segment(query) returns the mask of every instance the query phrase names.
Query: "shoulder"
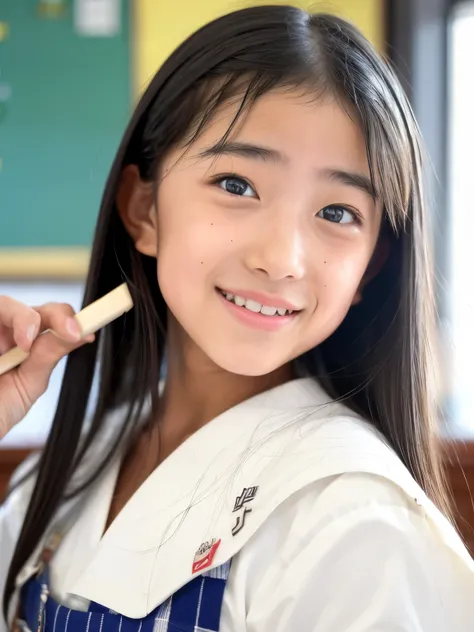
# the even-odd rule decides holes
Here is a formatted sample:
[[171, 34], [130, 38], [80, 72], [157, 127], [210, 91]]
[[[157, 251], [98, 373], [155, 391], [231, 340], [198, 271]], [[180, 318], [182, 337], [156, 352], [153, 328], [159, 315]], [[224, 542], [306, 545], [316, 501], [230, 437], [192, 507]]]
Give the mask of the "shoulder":
[[388, 478], [367, 472], [359, 472], [355, 471], [335, 475], [316, 481], [300, 490], [286, 500], [286, 504], [279, 508], [283, 513], [288, 512], [294, 519], [304, 521], [311, 517], [311, 522], [326, 523], [335, 521], [342, 517], [346, 520], [349, 516], [368, 515], [372, 516], [380, 511], [384, 516], [389, 512], [396, 513], [408, 520], [411, 513], [423, 515], [422, 509], [417, 503], [417, 499], [407, 495], [405, 491]]
[[234, 559], [229, 580], [229, 600], [240, 592], [251, 596], [247, 613], [248, 629], [267, 631], [349, 629], [354, 621], [368, 621], [365, 629], [415, 629], [441, 632], [447, 629], [467, 630], [466, 621], [472, 621], [473, 609], [469, 604], [474, 588], [474, 564], [455, 529], [432, 503], [385, 439], [370, 425], [339, 403], [331, 402], [326, 407], [309, 408], [290, 420], [262, 446], [258, 458], [271, 457], [252, 484], [258, 485], [258, 493], [253, 501], [251, 519], [259, 524]]
[[474, 610], [470, 605], [474, 584], [473, 568], [461, 563], [433, 528], [422, 507], [406, 495], [404, 491], [388, 479], [371, 474], [354, 472], [338, 475], [314, 482], [298, 491], [279, 506], [236, 557], [230, 580], [230, 599], [244, 581], [249, 597], [247, 619], [250, 629], [275, 632], [291, 630], [348, 630], [355, 621], [367, 621], [361, 630], [378, 629], [429, 630], [433, 632], [443, 632], [448, 629], [468, 630], [467, 621], [472, 621]]
[[450, 548], [465, 561], [470, 559], [455, 529], [434, 505], [383, 436], [372, 426], [339, 402], [333, 402], [319, 398], [325, 405], [312, 405], [311, 398], [316, 400], [319, 396], [315, 386], [305, 383], [305, 389], [312, 388], [308, 404], [295, 415], [294, 411], [285, 412], [276, 422], [276, 429], [267, 422], [270, 429], [245, 459], [245, 472], [241, 468], [233, 480], [232, 497], [238, 499], [243, 487], [258, 490], [251, 502], [252, 515], [249, 520], [233, 539], [233, 555], [260, 527], [267, 528], [277, 514], [284, 525], [286, 512], [290, 521], [301, 515], [302, 523], [319, 528], [324, 520], [335, 520], [340, 513], [347, 522], [349, 515], [365, 520], [379, 511], [383, 525], [385, 515], [396, 513], [402, 521], [412, 514], [436, 534], [446, 547]]
[[[332, 538], [344, 533], [355, 535], [359, 528], [371, 528], [375, 531], [383, 532], [394, 529], [408, 539], [422, 532], [426, 534], [431, 530], [423, 507], [417, 504], [417, 499], [408, 496], [405, 491], [389, 479], [366, 472], [347, 472], [316, 480], [301, 488], [282, 502], [268, 518], [262, 527], [261, 532], [267, 539], [272, 532], [285, 542], [285, 547], [296, 551], [300, 548], [303, 541], [311, 541], [313, 547], [325, 546], [330, 533]], [[320, 538], [321, 534], [325, 534], [324, 539]]]
[[318, 498], [318, 503], [346, 503], [348, 499], [357, 497], [360, 501], [365, 497], [373, 501], [375, 496], [391, 503], [404, 502], [408, 498], [411, 502], [428, 505], [429, 501], [421, 488], [383, 436], [367, 422], [339, 403], [331, 402], [323, 408], [309, 408], [300, 412], [297, 418], [289, 414], [287, 423], [282, 423], [278, 431], [266, 437], [256, 451], [256, 472], [263, 456], [273, 457], [257, 475], [254, 485], [258, 485], [260, 500], [267, 510], [294, 497]]
[[385, 525], [387, 519], [401, 528], [412, 529], [416, 522], [418, 532], [422, 527], [437, 537], [438, 541], [473, 568], [472, 561], [454, 527], [432, 502], [382, 435], [368, 423], [337, 403], [332, 414], [332, 404], [328, 408], [328, 414], [324, 419], [310, 412], [299, 424], [289, 424], [279, 442], [279, 454], [263, 477], [258, 477], [262, 484], [258, 492], [269, 519], [274, 509], [283, 514], [286, 510], [295, 520], [300, 514], [303, 523], [321, 526], [321, 520], [334, 521], [341, 515], [348, 525], [351, 519], [378, 521], [379, 526]]

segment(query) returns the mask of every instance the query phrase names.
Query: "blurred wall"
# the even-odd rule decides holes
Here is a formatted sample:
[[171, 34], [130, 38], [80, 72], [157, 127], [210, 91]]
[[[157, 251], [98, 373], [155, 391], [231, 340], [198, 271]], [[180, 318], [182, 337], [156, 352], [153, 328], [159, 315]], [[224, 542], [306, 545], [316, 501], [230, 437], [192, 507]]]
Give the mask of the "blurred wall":
[[[133, 21], [134, 25], [133, 48], [133, 69], [136, 94], [140, 94], [168, 55], [190, 34], [205, 23], [232, 10], [255, 4], [276, 4], [275, 0], [251, 2], [242, 2], [226, 0], [182, 0], [178, 3], [173, 1], [161, 2], [154, 0], [143, 0], [133, 3]], [[380, 51], [384, 45], [384, 0], [335, 0], [331, 2], [302, 0], [298, 3], [288, 0], [288, 4], [296, 4], [302, 7], [334, 13], [355, 23]]]

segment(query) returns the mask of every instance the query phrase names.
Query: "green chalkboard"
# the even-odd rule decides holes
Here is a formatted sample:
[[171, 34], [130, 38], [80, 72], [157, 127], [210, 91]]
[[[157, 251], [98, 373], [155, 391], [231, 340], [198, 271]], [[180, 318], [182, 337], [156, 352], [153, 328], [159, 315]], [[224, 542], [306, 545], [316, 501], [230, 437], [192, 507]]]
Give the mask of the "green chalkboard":
[[101, 194], [108, 170], [130, 114], [131, 98], [129, 26], [127, 2], [123, 0], [121, 33], [110, 37], [89, 37], [79, 34], [74, 24], [73, 1], [65, 2], [65, 14], [55, 19], [41, 17], [39, 12], [40, 0], [0, 0], [0, 23], [8, 27], [8, 34], [0, 43], [0, 97], [3, 101], [0, 125], [0, 247], [90, 246]]

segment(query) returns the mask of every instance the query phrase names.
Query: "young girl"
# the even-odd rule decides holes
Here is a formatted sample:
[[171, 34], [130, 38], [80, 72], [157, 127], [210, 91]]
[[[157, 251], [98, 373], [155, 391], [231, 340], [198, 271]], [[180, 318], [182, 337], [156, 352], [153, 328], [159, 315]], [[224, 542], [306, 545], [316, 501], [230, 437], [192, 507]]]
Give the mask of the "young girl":
[[[40, 458], [16, 474], [1, 514], [1, 573], [5, 623], [0, 627], [51, 632], [239, 631], [268, 632], [467, 631], [473, 628], [474, 565], [449, 520], [436, 432], [432, 282], [418, 130], [396, 77], [357, 30], [340, 19], [281, 5], [246, 9], [216, 20], [189, 38], [163, 65], [138, 105], [114, 161], [100, 210], [84, 304], [96, 299], [126, 280], [133, 295], [135, 309], [92, 338], [81, 341], [69, 307], [51, 304], [32, 309], [4, 297], [0, 303], [2, 348], [18, 344], [32, 354], [20, 367], [0, 378], [0, 424], [3, 434], [20, 419], [45, 388], [54, 363], [71, 350], [52, 430]], [[99, 391], [92, 418], [86, 412], [95, 370], [99, 372]], [[166, 378], [159, 388], [160, 370], [166, 356]], [[48, 327], [57, 333], [36, 336]]]

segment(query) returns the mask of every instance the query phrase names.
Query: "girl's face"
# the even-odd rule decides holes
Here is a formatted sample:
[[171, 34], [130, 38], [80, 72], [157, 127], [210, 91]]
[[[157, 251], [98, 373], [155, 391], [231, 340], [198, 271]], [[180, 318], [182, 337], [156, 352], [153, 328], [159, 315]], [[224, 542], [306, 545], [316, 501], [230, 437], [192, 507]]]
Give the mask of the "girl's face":
[[360, 299], [359, 291], [376, 245], [381, 222], [381, 206], [371, 189], [364, 138], [357, 124], [332, 100], [315, 103], [294, 93], [272, 92], [259, 99], [224, 148], [217, 146], [235, 115], [235, 105], [228, 105], [185, 153], [179, 148], [169, 154], [164, 161], [158, 192], [157, 214], [149, 199], [144, 219], [131, 231], [140, 252], [157, 257], [158, 280], [164, 298], [184, 338], [224, 370], [243, 375], [262, 375], [272, 372], [325, 340], [338, 328], [351, 306]]

